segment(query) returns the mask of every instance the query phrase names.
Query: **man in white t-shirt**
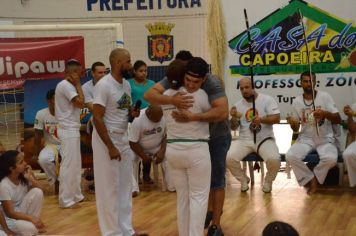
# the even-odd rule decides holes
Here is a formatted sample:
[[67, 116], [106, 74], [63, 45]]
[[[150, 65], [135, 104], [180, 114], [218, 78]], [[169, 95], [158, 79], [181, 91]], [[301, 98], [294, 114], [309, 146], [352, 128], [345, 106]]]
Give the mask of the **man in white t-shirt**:
[[[298, 132], [301, 124], [300, 133], [296, 142], [291, 147], [286, 154], [286, 159], [290, 164], [300, 186], [308, 187], [308, 194], [312, 194], [316, 192], [317, 188], [317, 183], [323, 184], [329, 169], [336, 165], [338, 153], [335, 141], [332, 125], [340, 123], [341, 119], [335, 104], [331, 96], [325, 92], [315, 90], [316, 81], [316, 77], [315, 73], [311, 73], [307, 71], [302, 73], [300, 79], [303, 90], [303, 94], [297, 97], [293, 102], [294, 114], [286, 119], [295, 133]], [[311, 171], [303, 161], [306, 155], [315, 148], [321, 161]], [[310, 75], [312, 74], [312, 79]]]
[[[356, 186], [356, 141], [354, 138], [354, 141], [347, 147], [343, 153], [343, 158], [345, 163], [346, 163], [349, 180], [351, 188]], [[351, 107], [348, 105], [344, 107], [344, 112], [347, 117], [348, 127], [349, 132], [350, 132], [352, 137], [355, 137], [356, 133], [356, 103], [353, 103]]]
[[164, 118], [162, 118], [163, 114], [162, 107], [155, 105], [151, 105], [147, 108], [142, 110], [140, 116], [134, 120], [130, 126], [129, 132], [129, 136], [130, 146], [137, 156], [141, 158], [145, 162], [150, 164], [153, 160], [155, 165], [161, 163], [162, 171], [164, 175], [164, 181], [169, 192], [175, 190], [169, 174], [167, 159], [165, 158], [166, 146], [166, 123]]
[[81, 64], [75, 60], [71, 60], [66, 63], [65, 72], [65, 78], [57, 85], [55, 93], [55, 115], [59, 124], [57, 133], [61, 143], [61, 164], [59, 178], [59, 203], [61, 208], [70, 208], [79, 207], [78, 203], [84, 199], [84, 197], [81, 192], [81, 162], [80, 139], [80, 115], [81, 109], [85, 106], [84, 101], [84, 97], [80, 82], [80, 79], [83, 74], [83, 70]]
[[[46, 96], [47, 100], [48, 108], [44, 108], [37, 112], [35, 119], [34, 125], [35, 133], [35, 154], [38, 158], [38, 162], [46, 174], [48, 178], [50, 185], [53, 185], [57, 180], [56, 160], [58, 163], [58, 157], [60, 149], [60, 142], [57, 136], [57, 132], [58, 122], [55, 116], [55, 91], [56, 90], [52, 89], [47, 92]], [[44, 146], [41, 151], [41, 145], [42, 137], [44, 140]]]
[[103, 77], [94, 87], [93, 114], [94, 128], [92, 136], [93, 155], [94, 165], [96, 203], [100, 228], [102, 235], [139, 235], [133, 231], [132, 222], [132, 196], [131, 192], [132, 184], [133, 166], [134, 154], [130, 148], [127, 133], [129, 115], [136, 118], [139, 114], [139, 110], [131, 110], [131, 89], [129, 84], [123, 76], [132, 68], [129, 51], [118, 48], [112, 51], [109, 58], [111, 67], [111, 73]]
[[100, 62], [96, 62], [92, 64], [91, 69], [92, 80], [87, 81], [82, 87], [84, 95], [84, 101], [86, 106], [90, 111], [92, 114], [93, 110], [93, 101], [94, 95], [93, 97], [94, 88], [95, 84], [102, 78], [105, 76], [106, 69], [104, 63]]
[[[236, 111], [241, 114], [239, 137], [234, 143], [233, 141], [228, 153], [227, 162], [227, 167], [235, 178], [241, 182], [241, 192], [246, 192], [249, 188], [249, 184], [250, 180], [244, 172], [242, 171], [240, 163], [248, 154], [255, 152], [265, 161], [268, 171], [264, 180], [262, 191], [266, 193], [270, 193], [272, 189], [272, 184], [276, 177], [280, 166], [280, 157], [278, 148], [275, 141], [272, 124], [278, 124], [280, 121], [280, 112], [276, 101], [270, 96], [254, 91], [250, 78], [242, 78], [239, 82], [241, 94], [243, 98], [232, 107], [232, 111]], [[254, 133], [252, 127], [259, 127], [256, 131], [256, 143], [254, 140]], [[255, 100], [255, 114], [253, 114], [253, 96]]]

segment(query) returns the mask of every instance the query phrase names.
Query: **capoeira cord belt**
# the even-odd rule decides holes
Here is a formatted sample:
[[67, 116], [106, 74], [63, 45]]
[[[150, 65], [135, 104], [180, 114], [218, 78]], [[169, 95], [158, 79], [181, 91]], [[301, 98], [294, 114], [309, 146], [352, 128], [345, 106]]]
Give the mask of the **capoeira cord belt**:
[[167, 142], [168, 143], [184, 142], [189, 142], [187, 143], [194, 142], [207, 142], [210, 140], [206, 139], [168, 139]]
[[268, 137], [264, 138], [261, 142], [260, 141], [257, 147], [256, 153], [259, 155], [259, 150], [263, 143], [267, 141], [267, 140], [274, 139], [273, 137]]

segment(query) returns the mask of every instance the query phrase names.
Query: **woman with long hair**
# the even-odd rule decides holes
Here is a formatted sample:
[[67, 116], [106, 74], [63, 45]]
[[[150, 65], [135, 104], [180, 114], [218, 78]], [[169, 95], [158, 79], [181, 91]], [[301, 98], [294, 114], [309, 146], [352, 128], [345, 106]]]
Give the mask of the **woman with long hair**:
[[45, 227], [40, 218], [43, 200], [43, 192], [40, 185], [35, 178], [29, 165], [25, 162], [23, 153], [15, 150], [8, 150], [0, 156], [0, 199], [8, 228], [17, 235], [36, 235], [39, 233], [45, 232]]

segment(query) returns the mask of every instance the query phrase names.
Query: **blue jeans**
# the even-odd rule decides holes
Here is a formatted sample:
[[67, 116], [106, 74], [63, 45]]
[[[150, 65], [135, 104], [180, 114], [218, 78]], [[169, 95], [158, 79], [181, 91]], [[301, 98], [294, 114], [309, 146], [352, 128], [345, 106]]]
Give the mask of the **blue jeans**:
[[211, 138], [209, 142], [209, 148], [211, 159], [211, 165], [212, 169], [211, 178], [211, 189], [220, 189], [225, 188], [226, 180], [225, 181], [226, 165], [226, 159], [227, 153], [230, 147], [231, 141], [231, 134], [229, 133], [224, 136], [214, 137], [216, 138]]

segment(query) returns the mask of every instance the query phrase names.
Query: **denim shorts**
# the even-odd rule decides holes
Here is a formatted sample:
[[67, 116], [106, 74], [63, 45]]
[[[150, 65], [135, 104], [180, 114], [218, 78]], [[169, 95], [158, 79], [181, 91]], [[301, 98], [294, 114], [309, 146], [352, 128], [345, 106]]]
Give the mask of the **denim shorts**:
[[231, 141], [231, 135], [229, 132], [226, 136], [221, 136], [210, 139], [209, 144], [209, 148], [211, 159], [211, 166], [212, 170], [211, 177], [211, 189], [220, 189], [225, 188], [226, 180], [225, 181], [226, 165], [226, 159], [227, 153], [230, 147]]

